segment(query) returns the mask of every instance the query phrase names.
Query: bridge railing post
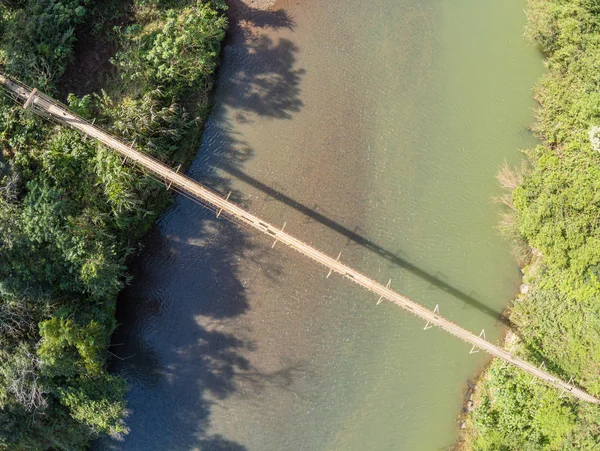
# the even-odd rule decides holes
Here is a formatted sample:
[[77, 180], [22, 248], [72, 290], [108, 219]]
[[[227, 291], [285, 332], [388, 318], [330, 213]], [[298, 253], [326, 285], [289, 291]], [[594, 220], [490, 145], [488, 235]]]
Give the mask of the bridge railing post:
[[[220, 218], [219, 217], [223, 210], [224, 209], [220, 208], [217, 213], [216, 216], [216, 218]], [[227, 195], [225, 199], [226, 203], [228, 201], [231, 194], [231, 190]]]
[[[429, 321], [425, 324], [424, 330], [428, 330], [428, 329], [433, 327], [433, 325], [431, 325]], [[436, 304], [436, 305], [433, 311], [434, 314], [439, 314], [439, 304]]]
[[[565, 394], [567, 390], [565, 389], [564, 388], [561, 392], [561, 395], [560, 393], [559, 398], [562, 398], [566, 397]], [[571, 378], [568, 380], [567, 385], [571, 385], [573, 383], [574, 379], [574, 378], [572, 375]]]
[[[384, 295], [380, 296], [378, 300], [376, 305], [379, 305], [383, 300], [384, 296], [382, 296]], [[388, 283], [387, 283], [386, 287], [388, 290], [391, 284], [392, 279], [389, 279]]]
[[[327, 278], [329, 278], [333, 271], [333, 267], [332, 269], [331, 267], [326, 277]], [[341, 256], [343, 251], [340, 251], [336, 259], [336, 262], [339, 261], [339, 260]]]
[[[475, 345], [473, 345], [469, 353], [472, 354], [479, 352], [481, 350]], [[479, 335], [479, 338], [484, 338], [482, 339], [486, 340], [485, 332], [483, 328]]]
[[27, 110], [34, 100], [37, 92], [37, 88], [34, 88], [31, 92], [25, 103], [23, 107], [26, 111]]
[[[542, 361], [542, 362], [538, 368], [541, 370], [546, 366], [545, 363], [545, 361]], [[531, 384], [538, 378], [535, 376], [533, 376], [531, 382], [530, 380], [530, 384]]]
[[[288, 222], [284, 222], [284, 223], [280, 231], [281, 232], [283, 232], [287, 223]], [[276, 238], [271, 247], [271, 249], [273, 249], [278, 241]]]

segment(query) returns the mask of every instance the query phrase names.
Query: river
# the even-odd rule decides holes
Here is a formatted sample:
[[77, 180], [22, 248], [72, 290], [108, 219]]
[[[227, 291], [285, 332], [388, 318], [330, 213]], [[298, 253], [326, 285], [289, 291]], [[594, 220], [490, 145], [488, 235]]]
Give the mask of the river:
[[[501, 208], [491, 200], [502, 193], [494, 177], [504, 161], [515, 164], [521, 160], [519, 150], [536, 144], [527, 127], [533, 121], [531, 88], [542, 72], [541, 55], [523, 39], [525, 0], [282, 0], [270, 11], [261, 11], [231, 0], [237, 19], [224, 49], [214, 108], [205, 130], [200, 151], [188, 173], [273, 224], [285, 225], [286, 231], [353, 266], [431, 308], [438, 304], [442, 315], [477, 333], [483, 328], [489, 341], [498, 342], [502, 328], [500, 313], [517, 291], [520, 272], [495, 227]], [[131, 450], [437, 450], [453, 445], [458, 433], [457, 421], [467, 384], [488, 359], [483, 353], [471, 354], [467, 345], [434, 328], [424, 331], [422, 322], [386, 302], [376, 307], [376, 297], [319, 267], [249, 231], [238, 228], [180, 195], [145, 239], [143, 249], [132, 269], [133, 282], [121, 295], [117, 312], [119, 325], [111, 350], [120, 357], [112, 366], [129, 381], [130, 433], [123, 442], [103, 441], [96, 448]]]

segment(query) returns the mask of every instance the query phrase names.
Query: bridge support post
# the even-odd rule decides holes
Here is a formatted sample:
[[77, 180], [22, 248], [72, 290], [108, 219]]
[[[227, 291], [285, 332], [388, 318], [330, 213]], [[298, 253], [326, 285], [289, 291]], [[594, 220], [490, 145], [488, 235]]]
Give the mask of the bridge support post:
[[37, 88], [34, 88], [31, 92], [23, 107], [26, 111], [28, 109], [34, 100], [37, 92]]
[[[563, 398], [565, 397], [566, 389], [563, 389], [560, 394], [559, 398]], [[567, 383], [568, 385], [572, 385], [573, 381], [574, 381], [574, 377], [572, 375], [571, 377]]]
[[[220, 209], [219, 210], [216, 215], [216, 218], [220, 218], [219, 217], [223, 210], [222, 208]], [[228, 201], [231, 194], [231, 190], [227, 195], [225, 199], [225, 201]]]
[[[474, 344], [469, 353], [472, 354], [479, 352], [479, 349]], [[479, 335], [479, 338], [483, 338], [486, 339], [485, 332], [483, 328]]]
[[[171, 187], [173, 182], [172, 181], [167, 185], [166, 185], [166, 189], [169, 190]], [[181, 164], [179, 164], [176, 170], [176, 173], [178, 173], [180, 168], [181, 168]], [[166, 183], [166, 181], [165, 179], [165, 185]]]
[[[428, 329], [433, 327], [434, 326], [429, 324], [431, 323], [428, 321], [425, 326], [424, 329], [424, 330], [428, 330]], [[436, 306], [433, 311], [434, 315], [435, 313], [439, 314], [439, 304], [436, 304]]]
[[[542, 362], [539, 367], [540, 370], [544, 368], [546, 365], [545, 366], [545, 361], [542, 361]], [[536, 376], [533, 376], [531, 382], [530, 380], [530, 385], [537, 379]]]
[[[380, 298], [378, 300], [376, 305], [379, 305], [382, 301], [384, 297], [385, 296], [380, 296]], [[391, 284], [391, 280], [393, 279], [389, 279], [388, 284], [387, 282], [386, 288], [389, 288]]]
[[[288, 222], [284, 222], [282, 229], [281, 227], [281, 232], [283, 232], [287, 223]], [[271, 247], [273, 249], [278, 241], [276, 238]]]
[[[326, 277], [327, 278], [329, 278], [333, 271], [333, 269], [331, 268], [328, 273]], [[336, 259], [336, 261], [339, 261], [340, 257], [341, 257], [342, 251], [340, 251]]]

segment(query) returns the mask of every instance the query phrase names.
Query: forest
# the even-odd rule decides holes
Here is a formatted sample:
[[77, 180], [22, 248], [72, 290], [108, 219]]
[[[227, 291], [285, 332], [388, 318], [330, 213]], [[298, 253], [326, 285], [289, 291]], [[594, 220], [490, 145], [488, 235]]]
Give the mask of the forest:
[[[107, 371], [117, 294], [128, 281], [126, 265], [141, 239], [170, 200], [170, 195], [157, 182], [141, 176], [100, 144], [34, 116], [4, 95], [0, 99], [0, 450], [84, 450], [91, 440], [106, 434], [118, 438], [127, 433], [126, 382]], [[213, 79], [227, 25], [223, 0], [172, 0], [8, 0], [0, 3], [0, 71], [58, 98], [82, 115], [170, 165], [187, 164], [197, 149], [203, 124], [209, 112]], [[99, 68], [83, 71], [91, 56], [102, 60]]]
[[[524, 268], [524, 281], [530, 289], [514, 301], [509, 315], [514, 328], [508, 332], [505, 345], [514, 353], [549, 370], [566, 381], [570, 379], [593, 395], [600, 396], [600, 180], [600, 4], [594, 0], [529, 0], [527, 33], [546, 56], [547, 69], [534, 92], [539, 105], [534, 131], [542, 143], [535, 148], [526, 150], [527, 165], [517, 170], [503, 170], [499, 178], [509, 192], [503, 200], [509, 208], [499, 227], [514, 241]], [[464, 449], [486, 450], [600, 450], [600, 410], [598, 406], [576, 401], [540, 383], [533, 383], [525, 374], [494, 361], [480, 380], [475, 396], [475, 408], [467, 417]]]

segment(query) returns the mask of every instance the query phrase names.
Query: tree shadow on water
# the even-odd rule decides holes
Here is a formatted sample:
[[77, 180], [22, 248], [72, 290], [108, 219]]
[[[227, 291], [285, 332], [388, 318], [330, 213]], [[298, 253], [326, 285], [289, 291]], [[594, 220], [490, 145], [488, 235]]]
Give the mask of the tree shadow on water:
[[245, 2], [241, 0], [227, 0], [228, 8], [228, 13], [230, 20], [230, 35], [237, 35], [242, 34], [244, 37], [258, 29], [263, 30], [267, 29], [276, 30], [284, 28], [294, 31], [295, 23], [288, 12], [282, 9], [276, 10], [265, 10], [251, 7]]
[[[211, 434], [211, 412], [216, 403], [224, 401], [240, 388], [260, 392], [271, 387], [285, 389], [292, 384], [300, 365], [291, 365], [273, 373], [265, 373], [253, 367], [246, 356], [257, 348], [243, 327], [239, 327], [236, 319], [249, 309], [245, 286], [238, 274], [238, 262], [243, 254], [252, 250], [253, 246], [247, 242], [244, 231], [227, 222], [217, 220], [213, 215], [187, 199], [179, 197], [159, 225], [147, 236], [138, 262], [132, 269], [133, 283], [122, 292], [118, 304], [117, 319], [119, 324], [110, 349], [113, 356], [112, 370], [126, 378], [130, 388], [127, 398], [131, 413], [127, 421], [131, 431], [122, 443], [106, 440], [96, 443], [93, 449], [158, 450], [244, 450], [244, 446], [218, 434]], [[275, 267], [266, 270], [276, 271]]]
[[[112, 369], [128, 381], [130, 390], [127, 399], [131, 413], [127, 421], [131, 431], [122, 443], [106, 439], [96, 443], [93, 449], [152, 450], [245, 450], [245, 446], [218, 432], [211, 432], [211, 416], [216, 406], [229, 398], [242, 387], [246, 393], [254, 393], [269, 389], [288, 390], [299, 373], [305, 373], [300, 364], [295, 362], [281, 364], [278, 370], [268, 374], [252, 366], [248, 356], [257, 349], [241, 318], [250, 308], [244, 280], [240, 274], [240, 260], [259, 262], [263, 274], [278, 279], [282, 269], [261, 256], [265, 249], [251, 243], [246, 232], [182, 196], [178, 197], [143, 243], [143, 248], [131, 270], [133, 281], [120, 295], [117, 312], [118, 325], [110, 350], [113, 355]], [[286, 119], [301, 108], [299, 85], [303, 70], [295, 68], [297, 48], [288, 40], [254, 35], [244, 37], [244, 44], [225, 47], [225, 63], [221, 72], [215, 108], [204, 139], [206, 150], [190, 169], [189, 174], [222, 193], [230, 193], [230, 199], [244, 207], [243, 195], [233, 188], [231, 179], [217, 174], [212, 163], [227, 157], [229, 163], [241, 167], [252, 155], [252, 150], [236, 137], [233, 129], [219, 128], [223, 124], [221, 106], [232, 106], [244, 114]], [[255, 27], [291, 28], [293, 24], [283, 13], [258, 12], [247, 9], [242, 13], [251, 15], [250, 23]], [[215, 129], [230, 140], [215, 144], [210, 142]], [[237, 149], [233, 155], [230, 150], [234, 144]]]
[[260, 35], [247, 38], [244, 45], [235, 45], [227, 46], [224, 50], [226, 57], [232, 59], [234, 63], [222, 68], [219, 82], [226, 86], [221, 95], [219, 101], [238, 110], [239, 114], [248, 113], [279, 119], [291, 119], [293, 113], [298, 112], [303, 107], [303, 103], [300, 99], [300, 81], [305, 72], [303, 68], [296, 68], [296, 54], [298, 50], [297, 46], [289, 40], [281, 38], [276, 41], [271, 37], [266, 35]]

